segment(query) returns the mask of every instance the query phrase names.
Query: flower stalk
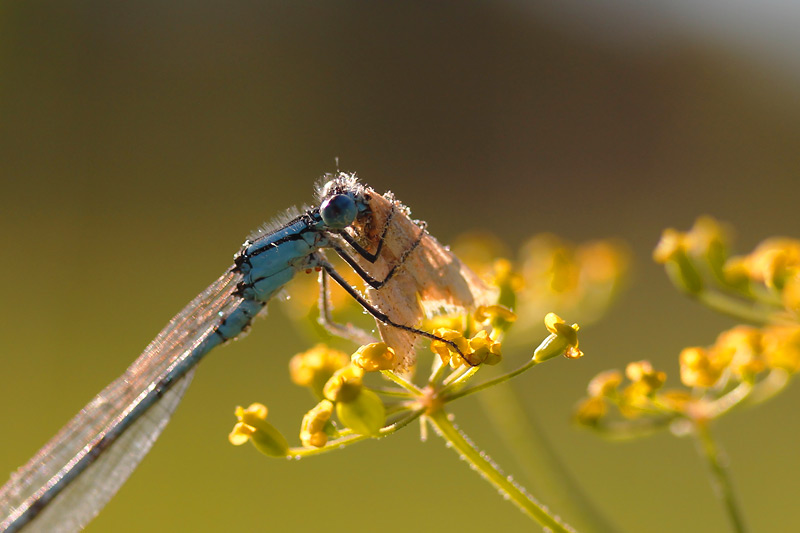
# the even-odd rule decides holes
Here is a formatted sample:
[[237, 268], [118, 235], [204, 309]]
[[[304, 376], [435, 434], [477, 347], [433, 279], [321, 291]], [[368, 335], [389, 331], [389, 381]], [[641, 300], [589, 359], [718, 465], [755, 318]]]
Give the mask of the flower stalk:
[[551, 531], [559, 533], [567, 533], [574, 530], [551, 515], [547, 511], [508, 476], [502, 473], [494, 463], [487, 459], [485, 454], [476, 449], [452, 423], [447, 413], [442, 408], [426, 414], [426, 418], [433, 426], [441, 437], [451, 444], [452, 449], [463, 457], [489, 482], [505, 495], [526, 514], [541, 525]]

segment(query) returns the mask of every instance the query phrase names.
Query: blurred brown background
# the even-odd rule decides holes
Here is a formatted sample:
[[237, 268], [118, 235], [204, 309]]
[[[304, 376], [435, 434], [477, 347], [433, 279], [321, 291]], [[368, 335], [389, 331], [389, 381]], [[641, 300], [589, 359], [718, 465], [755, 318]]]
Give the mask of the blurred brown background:
[[[522, 2], [152, 2], [5, 3], [0, 8], [0, 277], [3, 286], [0, 313], [0, 472], [9, 472], [24, 462], [98, 391], [119, 375], [175, 312], [223, 271], [247, 232], [290, 205], [312, 201], [312, 185], [322, 173], [335, 170], [334, 158], [378, 190], [392, 189], [446, 243], [467, 229], [493, 230], [514, 246], [533, 233], [549, 229], [575, 241], [617, 235], [632, 244], [637, 265], [631, 286], [605, 320], [582, 331], [586, 359], [548, 364], [514, 383], [570, 467], [602, 509], [626, 531], [724, 531], [726, 523], [690, 441], [661, 435], [634, 443], [611, 444], [570, 426], [570, 410], [595, 372], [647, 357], [677, 380], [677, 352], [685, 345], [710, 343], [731, 322], [693, 304], [674, 291], [649, 254], [665, 226], [687, 228], [698, 214], [708, 213], [734, 224], [742, 252], [770, 234], [800, 235], [797, 206], [800, 189], [800, 50], [785, 22], [797, 19], [796, 6], [770, 1], [756, 17], [716, 3], [653, 2], [649, 8], [619, 0], [581, 8], [577, 2], [534, 8]], [[152, 452], [89, 531], [311, 531], [429, 531], [450, 525], [464, 531], [529, 529], [530, 522], [434, 439], [420, 444], [417, 429], [300, 463], [270, 460], [227, 444], [234, 405], [259, 400], [271, 406], [270, 419], [292, 439], [310, 399], [287, 382], [286, 362], [310, 341], [292, 331], [277, 301], [245, 341], [216, 351], [203, 363], [180, 409]], [[765, 406], [730, 416], [717, 426], [749, 523], [758, 531], [795, 531], [798, 521], [797, 386]], [[459, 424], [510, 473], [516, 472], [474, 401], [455, 407]]]

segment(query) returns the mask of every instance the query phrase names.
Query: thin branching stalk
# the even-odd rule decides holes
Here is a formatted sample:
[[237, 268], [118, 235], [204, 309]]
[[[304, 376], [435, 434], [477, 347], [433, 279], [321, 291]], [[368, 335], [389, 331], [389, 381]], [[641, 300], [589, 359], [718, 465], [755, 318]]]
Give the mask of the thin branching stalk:
[[694, 427], [698, 445], [698, 451], [707, 463], [715, 493], [723, 505], [730, 521], [731, 530], [737, 533], [745, 533], [747, 530], [741, 508], [738, 503], [735, 495], [723, 452], [716, 443], [710, 433], [707, 422], [696, 422]]
[[450, 421], [447, 414], [444, 410], [440, 409], [426, 414], [427, 419], [431, 422], [441, 436], [450, 443], [453, 449], [463, 457], [488, 481], [504, 494], [525, 513], [534, 520], [550, 531], [557, 533], [566, 533], [574, 530], [554, 517], [520, 487], [498, 469], [496, 465], [487, 459], [485, 454], [478, 451]]

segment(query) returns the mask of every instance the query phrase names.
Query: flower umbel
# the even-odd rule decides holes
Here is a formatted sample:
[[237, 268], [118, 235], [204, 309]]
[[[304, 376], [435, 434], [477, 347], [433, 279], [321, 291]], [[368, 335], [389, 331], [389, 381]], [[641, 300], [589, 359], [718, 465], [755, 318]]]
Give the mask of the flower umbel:
[[[427, 318], [415, 326], [435, 336], [431, 341], [430, 373], [424, 380], [414, 376], [421, 366], [398, 365], [396, 351], [384, 342], [369, 343], [358, 348], [349, 358], [343, 353], [320, 344], [293, 357], [290, 363], [292, 381], [311, 390], [319, 401], [303, 417], [300, 430], [300, 447], [280, 448], [283, 455], [303, 457], [340, 449], [366, 439], [387, 436], [419, 419], [427, 420], [476, 468], [529, 515], [553, 531], [565, 532], [563, 525], [541, 508], [508, 477], [495, 471], [495, 467], [461, 437], [446, 409], [450, 403], [505, 382], [558, 355], [573, 359], [584, 355], [578, 346], [578, 324], [568, 324], [553, 313], [548, 314], [545, 321], [549, 334], [530, 358], [513, 371], [504, 371], [500, 364], [503, 357], [502, 343], [507, 331], [519, 322], [513, 307], [526, 304], [526, 298], [519, 298], [527, 283], [516, 265], [508, 259], [488, 256], [486, 271], [497, 289], [498, 301], [466, 311], [443, 300], [442, 309], [452, 313]], [[569, 260], [556, 261], [552, 275], [558, 290], [565, 294], [617, 283], [621, 262], [611, 249], [600, 245], [581, 251], [572, 251]], [[240, 408], [237, 413], [241, 420], [230, 437], [232, 442], [256, 441], [258, 426], [263, 424], [266, 413], [254, 408], [251, 415]], [[497, 367], [489, 379], [477, 384], [471, 382], [486, 365]], [[252, 416], [260, 421], [251, 425], [243, 423]], [[342, 331], [358, 329], [348, 324]], [[368, 338], [371, 334], [366, 333], [356, 338]]]

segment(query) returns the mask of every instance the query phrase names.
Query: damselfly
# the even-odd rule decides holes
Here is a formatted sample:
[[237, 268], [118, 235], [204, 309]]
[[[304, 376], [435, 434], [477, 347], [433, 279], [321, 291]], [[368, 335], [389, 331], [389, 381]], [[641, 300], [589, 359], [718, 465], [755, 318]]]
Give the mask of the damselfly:
[[[266, 305], [299, 271], [320, 271], [320, 320], [334, 333], [365, 343], [372, 340], [367, 331], [331, 322], [327, 294], [328, 277], [343, 287], [376, 320], [383, 339], [399, 353], [399, 367], [413, 363], [415, 339], [438, 337], [417, 327], [421, 319], [434, 308], [469, 308], [491, 303], [493, 291], [426, 232], [424, 224], [409, 220], [409, 211], [389, 193], [383, 196], [358, 182], [355, 176], [342, 173], [332, 177], [318, 189], [319, 206], [291, 216], [282, 223], [264, 226], [249, 237], [235, 256], [233, 266], [175, 316], [120, 378], [102, 391], [0, 489], [0, 531], [16, 531], [26, 526], [43, 531], [75, 531], [92, 519], [122, 485], [153, 444], [184, 394], [198, 362], [212, 349], [242, 334]], [[368, 288], [366, 297], [346, 282], [326, 258], [324, 250], [333, 250], [363, 279]]]

